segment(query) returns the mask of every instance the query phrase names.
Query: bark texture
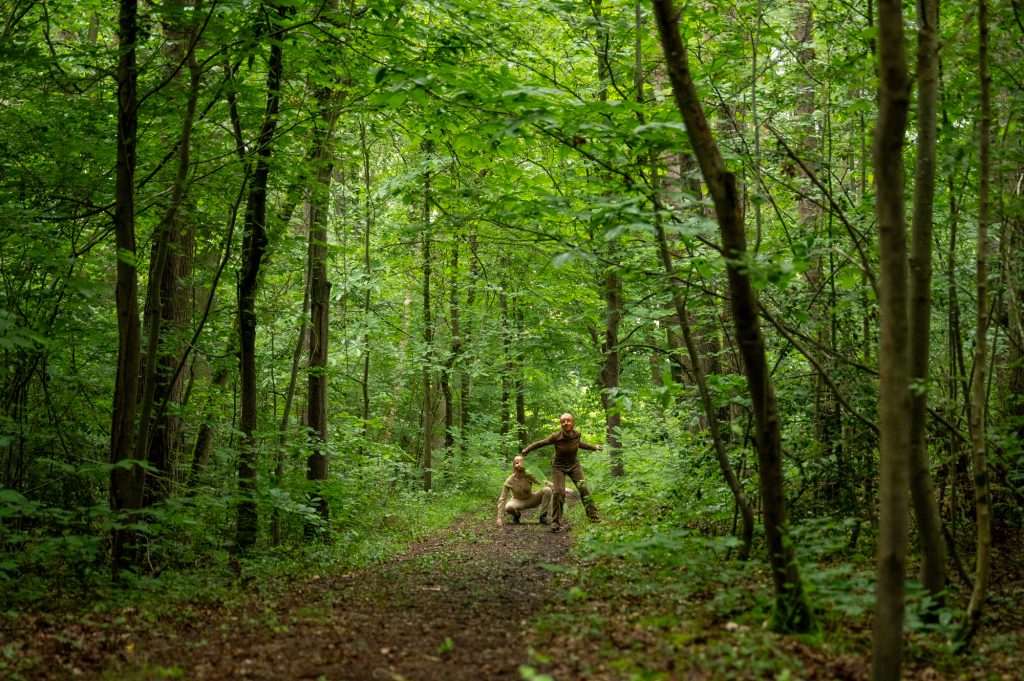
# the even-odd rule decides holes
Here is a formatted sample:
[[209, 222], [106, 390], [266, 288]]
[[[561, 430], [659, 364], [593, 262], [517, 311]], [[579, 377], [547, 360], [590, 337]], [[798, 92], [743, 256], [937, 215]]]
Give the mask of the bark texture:
[[916, 158], [910, 266], [911, 402], [910, 484], [915, 518], [917, 522], [921, 549], [921, 580], [937, 605], [942, 596], [946, 579], [946, 553], [940, 518], [929, 464], [925, 426], [928, 400], [932, 263], [932, 227], [934, 207], [938, 76], [938, 0], [922, 0], [918, 4], [917, 78], [918, 100]]
[[313, 505], [322, 521], [326, 523], [329, 517], [329, 505], [319, 486], [327, 480], [328, 464], [326, 451], [327, 433], [327, 364], [329, 337], [330, 284], [327, 266], [327, 220], [330, 203], [331, 180], [334, 166], [333, 133], [337, 117], [337, 93], [321, 87], [317, 96], [320, 107], [317, 148], [313, 156], [313, 162], [316, 173], [309, 200], [309, 244], [308, 248], [310, 324], [306, 426], [311, 442], [311, 450], [307, 457], [307, 478], [312, 484]]
[[[137, 298], [138, 290], [134, 212], [134, 186], [138, 121], [137, 96], [137, 71], [135, 45], [137, 37], [137, 0], [121, 0], [119, 7], [119, 37], [121, 49], [116, 75], [118, 107], [117, 151], [114, 223], [117, 258], [115, 296], [118, 326], [118, 356], [113, 403], [110, 462], [114, 464], [134, 457], [136, 429], [135, 421], [141, 353], [141, 333]], [[141, 507], [143, 492], [143, 470], [133, 462], [112, 467], [110, 474], [110, 504], [113, 511], [131, 511]], [[112, 531], [112, 568], [116, 579], [121, 570], [131, 568], [137, 561], [134, 531], [115, 527]]]
[[267, 18], [274, 25], [268, 64], [266, 111], [256, 145], [255, 163], [246, 204], [242, 252], [242, 263], [238, 286], [239, 351], [241, 398], [239, 425], [242, 435], [240, 446], [238, 475], [240, 500], [237, 511], [236, 550], [245, 551], [255, 543], [257, 538], [257, 512], [255, 495], [257, 487], [257, 441], [255, 434], [258, 417], [258, 389], [256, 351], [257, 320], [255, 306], [260, 271], [268, 242], [266, 226], [267, 192], [274, 135], [277, 127], [282, 76], [283, 46], [280, 37], [280, 29], [274, 22], [283, 18], [287, 11], [283, 8], [273, 10], [276, 19]]
[[990, 177], [991, 171], [990, 150], [991, 113], [989, 63], [988, 6], [987, 0], [978, 0], [979, 49], [979, 76], [981, 96], [979, 191], [979, 208], [976, 252], [976, 281], [977, 311], [974, 360], [971, 382], [971, 394], [969, 420], [976, 510], [977, 548], [974, 584], [967, 610], [967, 620], [962, 638], [969, 642], [979, 626], [989, 578], [991, 554], [991, 502], [989, 489], [985, 426], [986, 417], [988, 307], [988, 231], [990, 216]]
[[899, 681], [902, 663], [907, 531], [907, 505], [910, 398], [907, 241], [904, 204], [902, 151], [906, 129], [910, 84], [907, 71], [901, 3], [897, 0], [879, 0], [878, 11], [880, 81], [878, 95], [879, 114], [876, 125], [873, 153], [875, 171], [876, 211], [879, 233], [879, 302], [880, 314], [878, 359], [880, 376], [879, 409], [880, 438], [879, 529], [873, 657], [873, 679]]

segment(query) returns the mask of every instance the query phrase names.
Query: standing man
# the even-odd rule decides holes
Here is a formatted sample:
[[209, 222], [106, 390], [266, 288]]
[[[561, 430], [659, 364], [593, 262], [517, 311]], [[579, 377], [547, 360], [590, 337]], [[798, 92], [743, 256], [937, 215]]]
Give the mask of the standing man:
[[565, 475], [569, 476], [577, 488], [588, 518], [592, 522], [600, 522], [597, 510], [585, 481], [583, 471], [577, 454], [580, 448], [592, 451], [603, 451], [603, 446], [590, 444], [581, 440], [580, 432], [575, 429], [574, 416], [570, 413], [563, 413], [560, 418], [561, 429], [548, 437], [529, 445], [520, 451], [523, 456], [536, 449], [552, 444], [555, 449], [551, 475], [553, 490], [552, 532], [562, 532], [562, 517], [565, 495]]

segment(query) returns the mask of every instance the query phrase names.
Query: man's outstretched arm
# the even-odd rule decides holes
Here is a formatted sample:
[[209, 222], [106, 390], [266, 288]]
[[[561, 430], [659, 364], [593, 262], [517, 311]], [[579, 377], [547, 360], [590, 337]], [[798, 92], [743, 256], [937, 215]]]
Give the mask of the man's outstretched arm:
[[530, 452], [541, 447], [553, 444], [554, 443], [554, 439], [557, 435], [557, 433], [546, 438], [533, 443], [525, 447], [521, 450], [520, 454], [524, 456]]

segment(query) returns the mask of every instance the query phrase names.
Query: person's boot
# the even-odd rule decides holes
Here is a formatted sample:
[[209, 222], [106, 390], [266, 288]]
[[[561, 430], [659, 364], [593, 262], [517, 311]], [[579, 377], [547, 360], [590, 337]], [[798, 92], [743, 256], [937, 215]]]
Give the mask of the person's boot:
[[596, 506], [589, 497], [583, 500], [586, 514], [588, 519], [591, 523], [598, 524], [601, 522]]
[[512, 512], [512, 516], [514, 525], [515, 524], [520, 524], [521, 517], [521, 513], [517, 510], [513, 511]]
[[539, 518], [539, 524], [542, 525], [548, 525], [548, 513], [546, 512], [542, 512]]

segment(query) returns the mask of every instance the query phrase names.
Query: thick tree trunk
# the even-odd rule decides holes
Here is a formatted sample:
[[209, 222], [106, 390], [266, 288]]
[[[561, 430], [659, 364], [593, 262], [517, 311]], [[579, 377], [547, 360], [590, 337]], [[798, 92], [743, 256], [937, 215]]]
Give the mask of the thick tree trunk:
[[[119, 28], [120, 54], [116, 77], [118, 97], [118, 119], [114, 227], [117, 250], [117, 271], [115, 292], [118, 326], [118, 356], [113, 403], [110, 463], [115, 464], [110, 473], [110, 505], [113, 512], [138, 510], [142, 504], [144, 479], [142, 468], [133, 463], [118, 464], [135, 457], [136, 441], [136, 406], [141, 355], [141, 336], [137, 296], [138, 290], [134, 212], [134, 185], [138, 120], [136, 48], [137, 30], [137, 0], [121, 0], [119, 6]], [[135, 531], [114, 526], [111, 537], [112, 568], [115, 578], [124, 570], [134, 567], [138, 561]]]
[[[256, 353], [257, 321], [255, 307], [260, 270], [268, 242], [266, 228], [267, 191], [273, 140], [277, 125], [282, 77], [283, 46], [279, 29], [275, 28], [273, 32], [268, 65], [266, 112], [256, 145], [256, 160], [246, 205], [242, 252], [242, 264], [238, 286], [239, 352], [241, 392], [239, 427], [242, 434], [240, 446], [238, 475], [240, 500], [237, 511], [236, 549], [243, 552], [255, 544], [258, 531], [256, 498], [257, 482], [257, 440], [255, 436], [258, 420], [258, 389]], [[287, 10], [275, 7], [276, 19], [284, 18]]]
[[934, 203], [938, 76], [938, 0], [922, 0], [918, 5], [917, 83], [918, 91], [917, 139], [910, 267], [910, 344], [911, 380], [910, 465], [910, 483], [915, 517], [917, 522], [922, 556], [921, 579], [936, 605], [940, 604], [946, 581], [946, 552], [938, 508], [935, 498], [927, 451], [926, 420], [928, 397], [930, 341], [932, 258], [932, 224]]
[[793, 545], [787, 536], [787, 513], [785, 501], [780, 429], [776, 402], [758, 317], [758, 304], [744, 261], [747, 257], [746, 240], [734, 175], [727, 170], [713, 138], [696, 92], [679, 32], [676, 13], [671, 0], [654, 0], [653, 5], [675, 100], [685, 122], [688, 135], [713, 202], [726, 259], [736, 337], [742, 354], [755, 420], [766, 538], [774, 582], [776, 601], [772, 627], [780, 631], [810, 632], [818, 629], [802, 585]]
[[907, 521], [908, 453], [910, 442], [910, 362], [907, 245], [904, 204], [902, 152], [906, 127], [910, 84], [907, 72], [901, 2], [897, 0], [879, 0], [878, 7], [880, 85], [878, 93], [879, 115], [877, 119], [873, 152], [875, 172], [876, 211], [879, 233], [879, 299], [880, 319], [878, 352], [880, 381], [879, 401], [880, 453], [879, 530], [874, 638], [873, 679], [897, 681], [901, 675], [906, 563]]

